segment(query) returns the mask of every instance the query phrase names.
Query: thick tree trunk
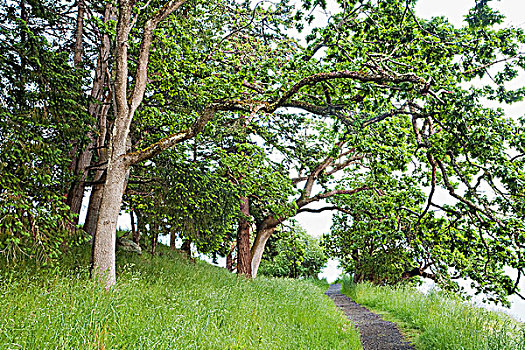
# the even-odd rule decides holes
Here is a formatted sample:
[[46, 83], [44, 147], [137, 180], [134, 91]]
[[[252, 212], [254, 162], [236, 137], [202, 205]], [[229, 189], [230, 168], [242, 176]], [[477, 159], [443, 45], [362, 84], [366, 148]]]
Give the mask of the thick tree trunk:
[[237, 274], [252, 278], [252, 272], [250, 244], [250, 224], [247, 218], [250, 216], [249, 205], [249, 199], [245, 197], [241, 197], [241, 212], [245, 217], [240, 219], [238, 228], [237, 237]]
[[[99, 213], [93, 251], [93, 272], [105, 283], [107, 289], [115, 284], [115, 244], [117, 223], [128, 171], [132, 164], [153, 156], [169, 146], [169, 143], [155, 148], [148, 148], [149, 152], [142, 152], [142, 157], [126, 155], [128, 137], [132, 120], [135, 112], [142, 102], [147, 82], [147, 70], [151, 45], [157, 25], [183, 4], [186, 0], [170, 1], [163, 6], [145, 23], [137, 62], [133, 92], [128, 96], [129, 71], [128, 62], [128, 43], [131, 27], [134, 2], [127, 0], [119, 0], [119, 6], [115, 50], [115, 77], [113, 90], [114, 94], [115, 117], [110, 142], [111, 147], [108, 159], [106, 181], [104, 187]], [[192, 133], [178, 134], [173, 138], [174, 142], [183, 140], [185, 136], [190, 137]], [[214, 109], [209, 116], [213, 116]]]
[[120, 208], [125, 187], [127, 173], [129, 169], [129, 165], [125, 163], [121, 156], [108, 164], [106, 180], [102, 196], [97, 223], [97, 228], [94, 241], [93, 250], [93, 273], [106, 283], [106, 289], [114, 285], [116, 281], [115, 266], [115, 252], [117, 221], [120, 212]]
[[270, 237], [274, 232], [276, 227], [268, 227], [262, 228], [257, 230], [257, 234], [251, 250], [252, 260], [251, 264], [252, 272], [252, 276], [254, 279], [257, 275], [258, 269], [260, 265], [264, 250], [267, 242]]

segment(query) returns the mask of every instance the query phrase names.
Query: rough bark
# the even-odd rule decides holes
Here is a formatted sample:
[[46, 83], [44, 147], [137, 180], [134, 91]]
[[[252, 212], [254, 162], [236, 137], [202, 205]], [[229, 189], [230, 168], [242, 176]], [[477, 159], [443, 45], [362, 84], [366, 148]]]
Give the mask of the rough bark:
[[[84, 230], [92, 236], [94, 237], [96, 231], [96, 227], [99, 215], [99, 210], [102, 199], [102, 195], [105, 181], [106, 171], [102, 169], [98, 169], [95, 174], [88, 206], [88, 209], [84, 226]], [[106, 115], [107, 111], [104, 111], [101, 116], [99, 123], [99, 129], [100, 131], [97, 142], [98, 156], [99, 163], [104, 163], [107, 159], [107, 152], [105, 147], [106, 121]]]
[[249, 199], [245, 197], [241, 197], [241, 201], [240, 208], [241, 212], [244, 217], [240, 219], [238, 228], [237, 237], [237, 272], [239, 275], [243, 275], [250, 278], [252, 277], [252, 271], [250, 243], [250, 224], [248, 220], [250, 215], [249, 206]]
[[92, 156], [92, 152], [88, 148], [93, 147], [93, 143], [91, 142], [87, 145], [85, 150], [81, 152], [77, 159], [75, 161], [75, 173], [78, 179], [74, 181], [69, 190], [67, 196], [66, 203], [70, 208], [70, 212], [75, 215], [72, 223], [75, 225], [78, 224], [78, 219], [81, 209], [82, 202], [84, 194], [84, 183], [87, 176], [87, 172], [86, 168], [90, 165]]
[[115, 265], [115, 250], [117, 222], [123, 195], [126, 175], [129, 168], [122, 158], [118, 158], [112, 162], [108, 168], [106, 182], [103, 191], [93, 248], [93, 274], [105, 283], [107, 290], [116, 283]]

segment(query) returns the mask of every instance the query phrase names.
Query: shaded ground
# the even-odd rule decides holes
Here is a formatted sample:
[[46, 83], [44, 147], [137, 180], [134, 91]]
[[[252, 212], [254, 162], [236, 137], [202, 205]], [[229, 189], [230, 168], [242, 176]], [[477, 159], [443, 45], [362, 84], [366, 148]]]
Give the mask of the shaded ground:
[[371, 312], [364, 307], [356, 303], [340, 292], [341, 288], [341, 284], [335, 284], [330, 286], [326, 293], [351, 321], [356, 325], [360, 332], [362, 345], [364, 350], [414, 350], [414, 348], [410, 343], [406, 342], [394, 323], [383, 320], [380, 316]]

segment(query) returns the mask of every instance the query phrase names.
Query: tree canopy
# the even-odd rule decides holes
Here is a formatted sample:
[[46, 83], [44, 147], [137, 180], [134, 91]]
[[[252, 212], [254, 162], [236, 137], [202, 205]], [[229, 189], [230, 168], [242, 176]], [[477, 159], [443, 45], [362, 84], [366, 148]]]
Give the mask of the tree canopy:
[[[0, 188], [0, 248], [5, 256], [35, 255], [35, 245], [51, 257], [63, 244], [73, 240], [65, 230], [75, 226], [85, 189], [91, 189], [89, 209], [84, 228], [93, 238], [93, 272], [110, 287], [115, 281], [115, 236], [118, 216], [122, 208], [138, 218], [138, 228], [156, 243], [159, 232], [191, 242], [203, 253], [232, 257], [236, 241], [237, 272], [255, 276], [267, 245], [283, 222], [301, 212], [340, 211], [324, 246], [361, 280], [394, 283], [416, 275], [431, 278], [452, 289], [456, 278], [470, 278], [475, 289], [498, 301], [519, 292], [518, 284], [524, 269], [524, 119], [506, 115], [497, 105], [522, 101], [525, 87], [511, 88], [525, 67], [523, 29], [502, 26], [503, 16], [490, 7], [489, 0], [478, 0], [465, 18], [464, 27], [456, 28], [443, 17], [421, 19], [414, 13], [415, 0], [341, 0], [326, 25], [316, 26], [313, 9], [327, 7], [326, 1], [281, 2], [193, 1], [165, 1], [100, 3], [78, 0], [66, 9], [47, 1], [9, 2], [2, 6], [0, 30], [2, 97], [0, 128], [1, 171]], [[312, 210], [311, 203], [324, 201], [326, 206]], [[507, 267], [517, 270], [517, 278], [508, 274]]]

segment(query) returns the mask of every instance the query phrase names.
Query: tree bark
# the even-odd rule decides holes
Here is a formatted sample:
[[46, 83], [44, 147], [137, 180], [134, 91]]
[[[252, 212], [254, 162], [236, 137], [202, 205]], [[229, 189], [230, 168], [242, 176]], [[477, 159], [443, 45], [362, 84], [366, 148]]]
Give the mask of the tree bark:
[[233, 272], [234, 268], [233, 263], [234, 263], [233, 258], [233, 254], [235, 250], [236, 246], [236, 243], [237, 242], [233, 243], [226, 257], [226, 268], [229, 272]]
[[226, 259], [226, 268], [229, 272], [233, 272], [233, 250], [232, 250], [227, 254]]
[[249, 206], [249, 199], [246, 197], [241, 197], [241, 212], [244, 217], [240, 219], [238, 228], [237, 237], [237, 274], [247, 276], [245, 277], [252, 278], [252, 270], [250, 244], [250, 224], [248, 220], [250, 215]]
[[252, 272], [252, 277], [256, 278], [266, 244], [271, 235], [274, 233], [276, 226], [270, 227], [265, 228], [257, 229], [257, 234], [251, 250], [252, 260], [251, 264]]
[[76, 25], [75, 38], [74, 62], [75, 67], [79, 66], [82, 60], [83, 50], [83, 32], [84, 22], [85, 4], [84, 0], [77, 0], [77, 6], [78, 8]]
[[122, 157], [120, 157], [111, 162], [107, 170], [106, 182], [103, 191], [97, 223], [97, 228], [94, 240], [93, 251], [93, 274], [105, 283], [106, 289], [108, 289], [115, 284], [116, 280], [115, 265], [115, 250], [117, 222], [123, 195], [126, 176], [129, 166], [124, 161]]
[[129, 69], [128, 64], [128, 42], [131, 29], [131, 19], [134, 1], [120, 0], [118, 15], [115, 54], [115, 78], [114, 85], [115, 119], [111, 135], [106, 180], [103, 191], [93, 249], [93, 271], [106, 285], [107, 289], [116, 283], [115, 268], [115, 245], [117, 222], [120, 210], [127, 174], [132, 164], [142, 160], [126, 154], [128, 137], [132, 120], [135, 112], [142, 102], [147, 84], [147, 70], [151, 45], [153, 40], [153, 33], [158, 24], [183, 4], [186, 0], [170, 1], [164, 5], [145, 23], [142, 40], [139, 51], [133, 90], [131, 96], [128, 96]]
[[78, 225], [79, 216], [81, 209], [82, 202], [84, 194], [84, 184], [87, 177], [87, 172], [86, 168], [91, 164], [92, 153], [89, 149], [93, 147], [93, 142], [90, 142], [74, 162], [75, 162], [75, 169], [74, 173], [76, 174], [77, 178], [73, 183], [70, 188], [67, 195], [66, 203], [70, 208], [70, 212], [75, 215], [75, 216], [72, 222], [74, 225]]
[[103, 189], [104, 185], [102, 184], [94, 184], [92, 187], [86, 218], [84, 225], [84, 230], [93, 237], [95, 236], [96, 232], [96, 227], [99, 215], [99, 211], [102, 198]]
[[175, 232], [171, 231], [173, 232], [170, 232], [170, 248], [171, 250], [175, 250], [176, 248], [176, 236]]
[[182, 244], [181, 249], [186, 255], [188, 259], [191, 259], [191, 240], [189, 239], [185, 239]]
[[159, 226], [157, 223], [153, 225], [152, 232], [151, 243], [152, 247], [151, 248], [151, 253], [153, 257], [155, 254], [156, 248], [158, 241], [159, 230]]
[[134, 213], [132, 209], [130, 212], [130, 223], [131, 227], [132, 239], [134, 242], [137, 231], [137, 230], [135, 222]]

